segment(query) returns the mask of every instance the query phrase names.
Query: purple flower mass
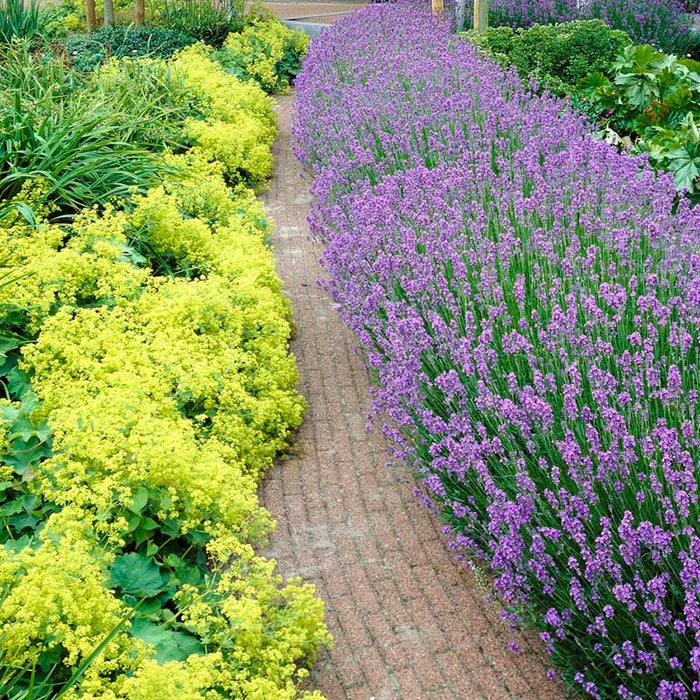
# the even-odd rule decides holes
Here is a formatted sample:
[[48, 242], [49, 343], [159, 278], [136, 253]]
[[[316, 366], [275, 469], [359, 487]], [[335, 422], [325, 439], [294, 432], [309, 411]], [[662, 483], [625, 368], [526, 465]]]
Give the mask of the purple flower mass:
[[614, 28], [626, 31], [636, 43], [650, 43], [669, 51], [685, 51], [690, 42], [689, 28], [690, 24], [685, 4], [679, 0], [491, 0], [491, 24], [496, 25], [505, 25], [513, 27], [527, 27], [537, 24], [547, 24], [582, 19], [601, 19]]
[[[691, 33], [691, 17], [687, 8], [692, 6], [694, 12], [700, 11], [700, 7], [695, 0], [687, 4], [680, 0], [490, 0], [490, 26], [508, 26], [514, 28], [528, 28], [536, 24], [544, 25], [579, 20], [600, 19], [613, 28], [627, 32], [635, 43], [649, 43], [667, 52], [683, 55], [696, 43]], [[466, 0], [466, 28], [470, 28], [473, 15], [473, 0]], [[446, 0], [445, 7], [448, 14], [453, 16], [455, 0]]]
[[643, 158], [626, 156], [589, 136], [583, 122], [556, 99], [530, 94], [518, 81], [413, 5], [369, 5], [314, 40], [298, 83], [298, 107], [295, 128], [299, 158], [313, 171], [316, 203], [310, 222], [324, 242], [325, 285], [364, 347], [380, 381], [372, 400], [398, 455], [416, 467], [433, 503], [449, 523], [453, 548], [486, 561], [494, 571], [496, 589], [513, 612], [535, 619], [561, 676], [593, 697], [685, 698], [695, 691], [700, 665], [700, 538], [698, 519], [700, 263], [700, 210], [676, 199], [671, 175], [654, 175]]

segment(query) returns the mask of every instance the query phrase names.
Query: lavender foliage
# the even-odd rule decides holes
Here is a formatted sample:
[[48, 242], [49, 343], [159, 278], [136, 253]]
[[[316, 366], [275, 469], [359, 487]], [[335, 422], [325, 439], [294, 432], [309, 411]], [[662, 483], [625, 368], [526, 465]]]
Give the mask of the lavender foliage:
[[630, 157], [590, 138], [581, 120], [554, 98], [538, 97], [428, 16], [405, 4], [370, 5], [314, 40], [298, 83], [298, 110], [295, 127], [300, 159], [313, 171], [317, 204], [310, 223], [325, 242], [326, 285], [344, 318], [358, 336], [380, 381], [372, 400], [398, 455], [415, 466], [432, 503], [442, 510], [455, 550], [484, 561], [494, 571], [496, 588], [516, 619], [534, 622], [563, 677], [594, 698], [688, 699], [700, 694], [700, 529], [698, 525], [700, 262], [700, 209], [677, 203], [671, 176], [654, 174], [643, 159]]

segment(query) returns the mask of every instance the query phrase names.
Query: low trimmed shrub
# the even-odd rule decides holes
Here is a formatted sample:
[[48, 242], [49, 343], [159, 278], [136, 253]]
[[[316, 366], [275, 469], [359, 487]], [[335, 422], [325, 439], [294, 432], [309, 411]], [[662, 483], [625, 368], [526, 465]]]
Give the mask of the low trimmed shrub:
[[487, 52], [507, 68], [511, 65], [515, 66], [521, 78], [526, 82], [534, 78], [541, 87], [559, 95], [567, 95], [573, 93], [579, 81], [591, 72], [610, 74], [612, 64], [621, 49], [633, 42], [625, 32], [612, 29], [600, 20], [580, 20], [565, 23], [545, 26], [537, 25], [526, 29], [522, 28], [515, 30], [508, 27], [493, 27], [482, 33], [469, 32], [467, 39]]
[[196, 38], [185, 33], [156, 26], [128, 27], [104, 27], [89, 35], [75, 35], [66, 42], [66, 50], [70, 63], [76, 70], [91, 71], [110, 57], [119, 58], [130, 57], [130, 58], [147, 56], [155, 58], [168, 58], [178, 51], [196, 42]]

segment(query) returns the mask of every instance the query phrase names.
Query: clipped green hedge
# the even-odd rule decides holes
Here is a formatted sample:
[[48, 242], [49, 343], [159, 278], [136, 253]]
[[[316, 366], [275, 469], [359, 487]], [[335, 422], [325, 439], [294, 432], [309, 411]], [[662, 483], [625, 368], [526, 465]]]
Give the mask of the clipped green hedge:
[[612, 29], [601, 20], [582, 20], [550, 25], [535, 25], [526, 29], [512, 29], [508, 27], [493, 27], [482, 33], [469, 32], [465, 35], [470, 42], [475, 44], [497, 59], [504, 67], [515, 66], [521, 78], [527, 81], [533, 77], [543, 88], [560, 95], [571, 94], [580, 79], [593, 71], [609, 73], [610, 67], [621, 48], [633, 42], [625, 31]]

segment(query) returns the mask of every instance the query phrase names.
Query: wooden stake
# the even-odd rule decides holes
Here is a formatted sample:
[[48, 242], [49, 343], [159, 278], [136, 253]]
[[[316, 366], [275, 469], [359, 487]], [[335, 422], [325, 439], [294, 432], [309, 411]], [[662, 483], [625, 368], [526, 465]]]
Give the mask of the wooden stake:
[[474, 29], [478, 32], [482, 32], [489, 28], [489, 0], [474, 0]]
[[135, 7], [136, 9], [135, 26], [139, 27], [144, 24], [145, 16], [145, 0], [136, 0], [136, 4]]
[[85, 0], [86, 16], [86, 25], [88, 33], [93, 33], [96, 29], [96, 21], [95, 0]]
[[444, 9], [444, 4], [443, 0], [432, 0], [432, 13], [435, 15], [441, 14]]

